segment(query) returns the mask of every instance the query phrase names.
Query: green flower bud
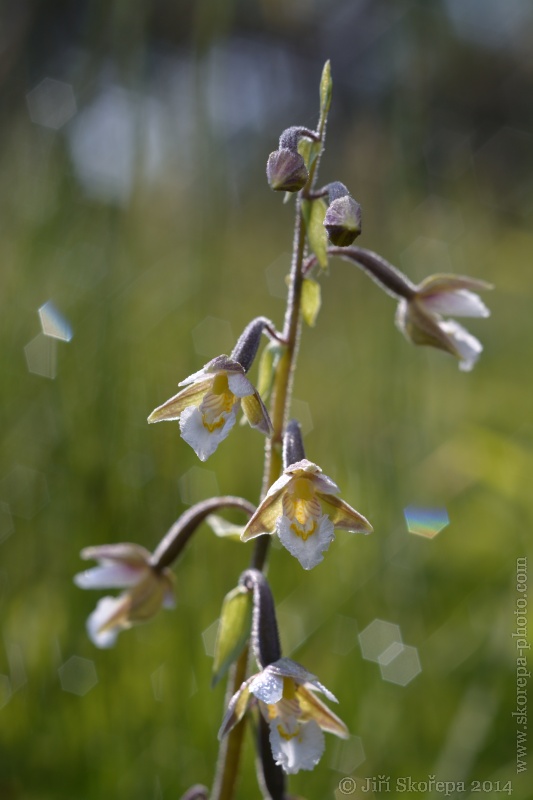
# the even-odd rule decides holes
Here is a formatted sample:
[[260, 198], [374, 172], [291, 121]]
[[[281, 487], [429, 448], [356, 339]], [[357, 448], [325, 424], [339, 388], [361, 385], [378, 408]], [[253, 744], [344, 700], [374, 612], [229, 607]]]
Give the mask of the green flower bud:
[[323, 224], [327, 231], [330, 242], [335, 246], [344, 247], [352, 244], [355, 239], [361, 232], [361, 206], [348, 194], [333, 200], [328, 207]]
[[270, 154], [266, 167], [268, 183], [273, 190], [280, 191], [296, 192], [303, 188], [307, 182], [308, 178], [308, 174], [303, 157], [297, 151], [293, 151], [287, 148], [283, 148]]

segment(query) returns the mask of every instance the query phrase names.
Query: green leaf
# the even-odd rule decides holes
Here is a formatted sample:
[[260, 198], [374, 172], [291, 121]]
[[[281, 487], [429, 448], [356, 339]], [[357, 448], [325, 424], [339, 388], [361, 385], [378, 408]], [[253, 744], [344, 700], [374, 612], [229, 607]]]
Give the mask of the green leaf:
[[302, 210], [307, 227], [308, 240], [311, 248], [315, 254], [319, 264], [322, 269], [326, 269], [328, 265], [327, 250], [328, 241], [327, 232], [323, 224], [325, 215], [327, 210], [327, 206], [324, 199], [320, 198], [312, 201], [307, 201], [303, 205]]
[[205, 520], [215, 535], [222, 538], [228, 538], [236, 541], [240, 541], [240, 537], [245, 527], [229, 522], [220, 516], [215, 514], [210, 514]]
[[320, 112], [321, 120], [326, 119], [330, 108], [332, 93], [331, 65], [329, 60], [327, 60], [324, 65], [320, 85]]
[[321, 288], [319, 283], [312, 279], [307, 278], [303, 280], [301, 305], [302, 313], [305, 321], [310, 327], [314, 327], [321, 305]]
[[264, 402], [267, 399], [271, 391], [278, 362], [283, 351], [283, 346], [276, 342], [271, 341], [264, 349], [261, 355], [258, 373], [257, 390]]
[[227, 672], [230, 666], [238, 657], [242, 651], [250, 635], [252, 615], [252, 595], [242, 587], [236, 587], [228, 593], [224, 599], [221, 611], [214, 656], [212, 686], [216, 685]]
[[298, 151], [303, 158], [306, 165], [307, 170], [310, 171], [312, 165], [321, 151], [321, 143], [313, 141], [302, 136], [298, 143]]

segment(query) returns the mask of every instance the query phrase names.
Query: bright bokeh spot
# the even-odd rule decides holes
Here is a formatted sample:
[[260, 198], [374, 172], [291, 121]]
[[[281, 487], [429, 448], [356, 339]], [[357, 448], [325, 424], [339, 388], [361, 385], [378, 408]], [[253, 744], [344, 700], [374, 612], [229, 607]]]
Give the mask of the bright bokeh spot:
[[409, 532], [417, 535], [432, 539], [442, 530], [449, 525], [449, 517], [445, 508], [427, 508], [412, 506], [404, 508], [404, 514], [407, 526]]
[[380, 619], [376, 619], [359, 634], [359, 640], [363, 657], [364, 659], [372, 661], [378, 661], [381, 655], [392, 645], [403, 642], [400, 627], [397, 625]]
[[79, 696], [84, 696], [98, 683], [98, 679], [95, 666], [92, 660], [76, 656], [72, 656], [58, 669], [59, 679], [63, 690]]
[[73, 90], [70, 84], [47, 77], [25, 96], [31, 121], [37, 124], [57, 131], [76, 114], [77, 108]]
[[229, 353], [234, 348], [235, 340], [230, 323], [228, 321], [209, 316], [193, 328], [192, 332], [192, 336], [196, 352], [200, 355], [212, 358], [221, 353]]
[[24, 347], [24, 351], [26, 359], [28, 371], [34, 374], [53, 379], [57, 376], [57, 341], [41, 332]]
[[219, 617], [201, 633], [206, 655], [210, 657], [214, 657], [219, 625]]
[[73, 335], [70, 323], [64, 318], [51, 301], [48, 301], [39, 308], [39, 315], [41, 323], [42, 331], [44, 335], [52, 338], [67, 342], [71, 340]]
[[199, 467], [192, 467], [185, 473], [181, 477], [178, 482], [181, 499], [184, 504], [189, 505], [193, 505], [207, 497], [219, 495], [219, 490], [216, 475], [213, 471]]
[[351, 736], [347, 740], [336, 740], [330, 764], [331, 768], [345, 775], [349, 775], [365, 761], [366, 757], [361, 737], [357, 736]]
[[268, 290], [271, 295], [278, 298], [285, 299], [287, 295], [287, 278], [290, 272], [291, 266], [291, 255], [287, 252], [283, 252], [280, 256], [268, 265], [265, 269], [265, 273]]
[[395, 643], [378, 659], [382, 676], [384, 680], [401, 686], [405, 686], [413, 680], [421, 671], [421, 666], [417, 648], [409, 645], [402, 645]]

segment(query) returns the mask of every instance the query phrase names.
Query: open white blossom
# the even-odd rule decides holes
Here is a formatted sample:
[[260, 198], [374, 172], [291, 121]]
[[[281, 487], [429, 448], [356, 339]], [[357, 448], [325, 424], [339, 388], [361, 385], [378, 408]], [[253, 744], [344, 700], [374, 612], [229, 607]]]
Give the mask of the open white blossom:
[[173, 575], [168, 569], [156, 570], [150, 563], [150, 553], [138, 544], [122, 543], [85, 548], [80, 555], [84, 559], [94, 559], [100, 561], [99, 565], [76, 575], [74, 581], [78, 587], [88, 589], [123, 588], [127, 590], [117, 597], [106, 596], [100, 599], [96, 608], [87, 621], [87, 629], [89, 637], [97, 647], [108, 648], [113, 646], [119, 633], [137, 623], [143, 622], [154, 616], [161, 607], [174, 607], [173, 581]]
[[257, 704], [270, 729], [270, 744], [274, 761], [288, 774], [294, 774], [301, 770], [312, 770], [320, 760], [325, 748], [323, 730], [346, 739], [349, 734], [345, 725], [315, 694], [320, 692], [333, 702], [338, 701], [317, 679], [302, 666], [288, 658], [281, 658], [244, 682], [230, 702], [219, 733], [220, 739], [236, 725], [252, 705]]
[[460, 370], [471, 371], [482, 351], [482, 344], [455, 320], [445, 320], [442, 315], [450, 315], [472, 317], [488, 317], [490, 313], [488, 309], [474, 290], [480, 291], [492, 288], [488, 283], [462, 276], [446, 275], [437, 275], [425, 279], [418, 287], [411, 299], [401, 299], [398, 306], [396, 318], [397, 326], [412, 343], [419, 345], [428, 345], [447, 351], [458, 358]]
[[215, 452], [220, 442], [226, 438], [235, 423], [240, 407], [251, 425], [267, 435], [271, 434], [272, 426], [266, 409], [256, 389], [248, 379], [241, 364], [223, 355], [212, 360], [199, 371], [190, 376], [178, 385], [187, 387], [154, 410], [147, 419], [151, 423], [179, 419], [182, 438], [195, 450], [200, 460], [204, 461]]
[[338, 496], [340, 489], [330, 478], [324, 475], [319, 467], [305, 458], [287, 467], [277, 481], [271, 486], [264, 499], [246, 526], [241, 537], [243, 542], [265, 533], [277, 533], [282, 543], [300, 562], [304, 569], [310, 569], [323, 560], [323, 555], [334, 538], [334, 529], [339, 528], [352, 532], [370, 533], [373, 529], [366, 519]]

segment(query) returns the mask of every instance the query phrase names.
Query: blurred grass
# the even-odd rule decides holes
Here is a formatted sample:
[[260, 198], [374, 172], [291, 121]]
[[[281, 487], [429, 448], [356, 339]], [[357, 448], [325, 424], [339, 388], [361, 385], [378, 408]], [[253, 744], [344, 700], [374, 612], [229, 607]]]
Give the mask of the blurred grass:
[[[139, 180], [129, 206], [115, 207], [89, 200], [74, 180], [64, 140], [19, 116], [11, 120], [0, 165], [1, 200], [2, 402], [0, 600], [3, 642], [0, 648], [1, 707], [0, 795], [9, 800], [176, 797], [194, 782], [211, 783], [224, 688], [209, 689], [211, 665], [201, 635], [217, 618], [222, 599], [248, 563], [251, 547], [217, 540], [203, 527], [176, 568], [178, 609], [121, 636], [114, 650], [98, 652], [87, 639], [83, 624], [98, 597], [75, 589], [71, 576], [83, 566], [77, 552], [85, 545], [130, 540], [152, 548], [184, 508], [183, 482], [202, 499], [202, 482], [256, 501], [261, 481], [263, 441], [252, 429], [238, 427], [204, 467], [179, 437], [177, 425], [146, 426], [146, 415], [211, 356], [196, 352], [191, 331], [207, 317], [229, 321], [235, 338], [252, 317], [263, 313], [281, 324], [284, 302], [268, 293], [265, 270], [290, 248], [292, 212], [262, 185], [262, 154], [249, 185], [226, 202], [222, 183], [208, 184], [208, 165], [198, 166], [200, 190], [149, 186]], [[531, 421], [531, 236], [524, 221], [485, 204], [471, 170], [448, 189], [440, 186], [441, 206], [423, 204], [428, 194], [397, 175], [391, 132], [380, 129], [379, 171], [375, 167], [375, 128], [329, 133], [333, 156], [323, 164], [323, 179], [341, 176], [362, 202], [366, 229], [360, 243], [397, 262], [416, 280], [441, 268], [424, 262], [424, 237], [444, 241], [453, 270], [495, 282], [497, 289], [487, 300], [494, 316], [468, 326], [486, 345], [475, 372], [465, 376], [445, 354], [410, 347], [393, 328], [394, 303], [346, 263], [333, 263], [322, 287], [324, 304], [315, 329], [304, 329], [294, 397], [308, 404], [314, 428], [306, 436], [307, 454], [341, 485], [343, 496], [373, 521], [375, 534], [364, 539], [340, 532], [324, 563], [308, 575], [280, 549], [273, 550], [269, 575], [278, 605], [286, 650], [313, 671], [340, 698], [340, 714], [362, 743], [366, 758], [354, 774], [425, 777], [441, 769], [448, 780], [514, 780], [515, 799], [529, 796], [515, 775], [514, 580], [516, 558], [530, 551], [532, 438]], [[418, 648], [423, 671], [405, 688], [383, 681], [376, 664], [362, 660], [355, 636], [377, 617], [399, 624], [405, 643]], [[28, 371], [23, 348], [39, 331], [38, 307], [51, 298], [75, 330], [72, 342], [58, 344], [58, 376], [52, 381]], [[349, 754], [331, 740], [320, 768], [291, 780], [293, 791], [310, 798], [333, 797], [340, 778], [351, 771]], [[402, 510], [409, 505], [447, 508], [451, 524], [432, 541], [407, 534]], [[96, 669], [97, 684], [82, 696], [63, 689], [62, 678], [72, 665], [74, 686], [83, 691], [83, 669]], [[250, 743], [239, 796], [257, 797]], [[461, 220], [460, 233], [450, 234], [450, 212]]]

